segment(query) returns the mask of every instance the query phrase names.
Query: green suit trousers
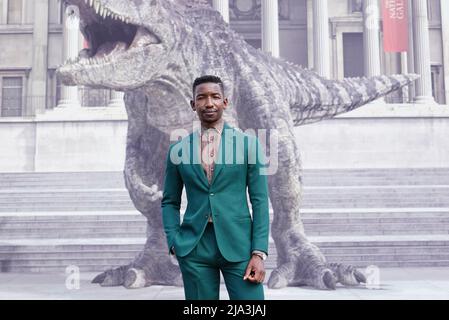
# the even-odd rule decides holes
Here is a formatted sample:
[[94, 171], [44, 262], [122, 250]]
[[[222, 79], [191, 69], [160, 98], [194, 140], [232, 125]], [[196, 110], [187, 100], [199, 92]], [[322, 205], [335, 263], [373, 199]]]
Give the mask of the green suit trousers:
[[185, 296], [186, 300], [219, 300], [220, 284], [220, 271], [222, 272], [228, 293], [231, 300], [264, 300], [264, 294], [263, 285], [250, 282], [243, 279], [249, 260], [238, 262], [228, 262], [221, 254], [217, 244], [213, 223], [208, 223], [204, 232], [200, 240], [193, 250], [186, 256], [181, 257], [177, 256], [178, 261], [183, 277]]

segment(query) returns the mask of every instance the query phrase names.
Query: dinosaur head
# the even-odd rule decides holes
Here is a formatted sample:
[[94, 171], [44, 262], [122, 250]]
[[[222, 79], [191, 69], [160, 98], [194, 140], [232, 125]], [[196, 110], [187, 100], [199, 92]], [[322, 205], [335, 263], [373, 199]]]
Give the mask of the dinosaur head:
[[186, 34], [181, 28], [185, 11], [192, 2], [202, 2], [198, 0], [68, 0], [68, 5], [74, 5], [79, 8], [80, 20], [80, 29], [88, 44], [88, 48], [82, 50], [76, 59], [67, 61], [58, 70], [58, 75], [65, 85], [82, 85], [119, 90], [133, 89], [143, 85], [165, 71], [174, 57], [180, 38]]

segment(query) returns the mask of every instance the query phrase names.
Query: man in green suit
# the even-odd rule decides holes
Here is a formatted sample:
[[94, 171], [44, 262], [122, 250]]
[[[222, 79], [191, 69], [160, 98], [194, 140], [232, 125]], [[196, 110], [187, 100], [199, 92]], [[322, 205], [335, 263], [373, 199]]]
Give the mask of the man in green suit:
[[[201, 121], [201, 130], [196, 130], [190, 135], [170, 146], [167, 158], [162, 206], [162, 216], [170, 254], [176, 254], [183, 277], [185, 296], [187, 300], [219, 300], [220, 270], [223, 275], [230, 299], [260, 300], [264, 299], [263, 282], [265, 275], [264, 261], [268, 252], [269, 222], [267, 177], [264, 173], [265, 158], [258, 139], [231, 127], [222, 119], [222, 115], [228, 104], [221, 79], [213, 76], [204, 76], [196, 79], [193, 85], [193, 100], [190, 105]], [[187, 206], [182, 223], [180, 225], [180, 212], [182, 189], [186, 186]], [[252, 217], [249, 210], [247, 198], [247, 188], [252, 208]]]

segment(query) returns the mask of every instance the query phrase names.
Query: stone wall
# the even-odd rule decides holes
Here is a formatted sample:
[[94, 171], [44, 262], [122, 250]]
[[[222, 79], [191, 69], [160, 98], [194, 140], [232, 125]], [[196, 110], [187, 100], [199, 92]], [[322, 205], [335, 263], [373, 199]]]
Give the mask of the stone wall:
[[[441, 106], [431, 107], [412, 105], [389, 105], [375, 104], [369, 105], [340, 117], [330, 120], [295, 128], [304, 168], [308, 169], [341, 168], [408, 168], [449, 167], [449, 108]], [[77, 112], [73, 110], [71, 115], [64, 111], [58, 112], [54, 111], [37, 118], [9, 119], [0, 117], [0, 172], [89, 171], [122, 171], [124, 166], [127, 123], [126, 114], [116, 108], [100, 110], [96, 109]]]

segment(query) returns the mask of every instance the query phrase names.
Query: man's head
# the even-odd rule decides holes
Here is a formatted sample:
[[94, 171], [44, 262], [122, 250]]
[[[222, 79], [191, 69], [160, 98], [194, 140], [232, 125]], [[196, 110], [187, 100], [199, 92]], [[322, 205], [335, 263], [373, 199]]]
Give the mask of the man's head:
[[192, 110], [197, 113], [202, 124], [212, 124], [218, 121], [222, 118], [223, 111], [227, 108], [228, 100], [224, 94], [224, 86], [222, 81], [219, 77], [208, 75], [196, 78], [193, 84], [193, 99], [191, 103]]

